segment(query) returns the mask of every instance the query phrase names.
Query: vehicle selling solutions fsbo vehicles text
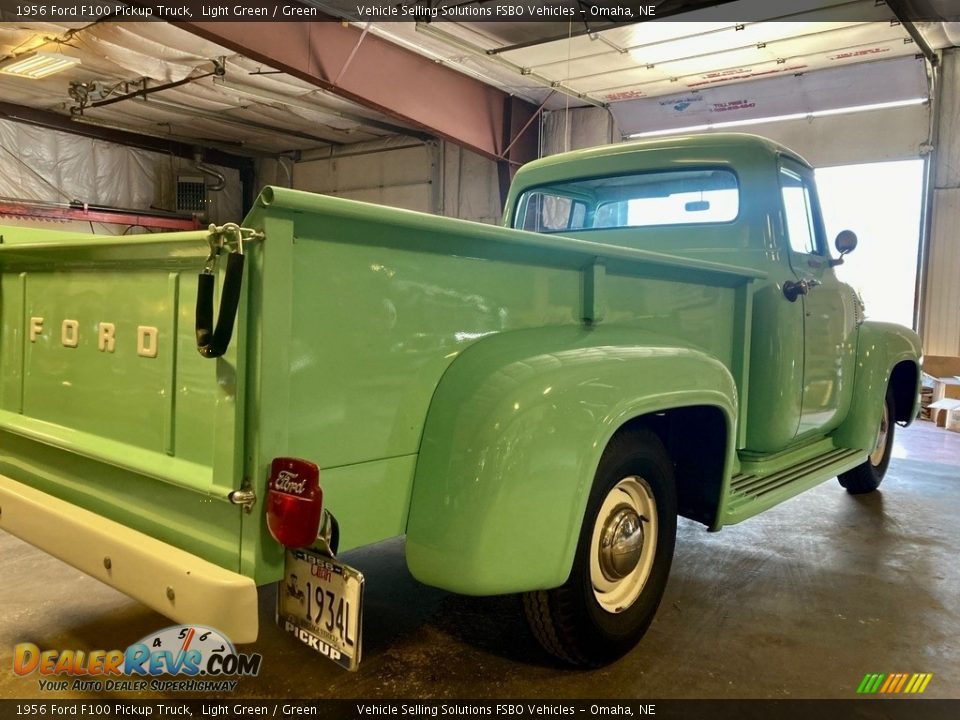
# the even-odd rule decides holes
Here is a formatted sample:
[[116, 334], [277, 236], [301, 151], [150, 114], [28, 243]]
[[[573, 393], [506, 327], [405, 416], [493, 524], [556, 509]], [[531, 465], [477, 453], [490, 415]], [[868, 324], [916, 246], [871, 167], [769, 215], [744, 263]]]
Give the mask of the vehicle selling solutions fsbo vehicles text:
[[469, 17], [478, 18], [487, 17], [518, 18], [547, 18], [558, 19], [580, 17], [598, 17], [628, 19], [641, 16], [652, 17], [656, 15], [656, 5], [639, 6], [634, 8], [615, 6], [611, 7], [591, 6], [587, 9], [583, 9], [545, 4], [507, 4], [490, 7], [467, 5], [437, 6], [412, 4], [414, 5], [356, 5], [356, 14], [362, 18], [398, 18], [448, 19]]

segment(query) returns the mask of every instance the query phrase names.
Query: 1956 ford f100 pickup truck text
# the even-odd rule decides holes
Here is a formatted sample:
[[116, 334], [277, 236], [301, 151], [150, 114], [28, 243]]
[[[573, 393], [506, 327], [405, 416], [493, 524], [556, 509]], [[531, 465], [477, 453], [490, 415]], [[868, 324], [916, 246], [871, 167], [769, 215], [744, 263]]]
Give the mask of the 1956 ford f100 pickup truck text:
[[750, 517], [834, 476], [853, 494], [875, 490], [887, 469], [894, 425], [911, 421], [917, 412], [919, 339], [910, 329], [865, 320], [858, 296], [833, 273], [857, 238], [842, 232], [830, 256], [810, 166], [782, 146], [748, 135], [718, 134], [603, 147], [540, 159], [517, 172], [500, 228], [268, 186], [242, 224], [185, 233], [99, 238], [7, 227], [0, 245], [0, 526], [178, 621], [214, 626], [239, 643], [257, 638], [257, 586], [279, 582], [277, 618], [283, 627], [348, 668], [359, 663], [363, 576], [337, 560], [335, 553], [404, 534], [410, 573], [426, 584], [471, 596], [521, 592], [532, 629], [547, 650], [576, 665], [607, 663], [634, 646], [653, 618], [670, 570], [678, 514], [715, 529]]

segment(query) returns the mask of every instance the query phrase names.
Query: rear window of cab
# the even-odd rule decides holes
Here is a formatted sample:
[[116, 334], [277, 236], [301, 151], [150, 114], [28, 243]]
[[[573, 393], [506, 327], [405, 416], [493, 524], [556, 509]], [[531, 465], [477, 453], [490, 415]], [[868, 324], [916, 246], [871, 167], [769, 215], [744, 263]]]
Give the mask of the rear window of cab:
[[729, 169], [710, 168], [657, 171], [567, 181], [528, 189], [519, 198], [513, 224], [514, 228], [543, 233], [604, 229], [723, 223], [734, 221], [739, 213], [739, 186], [736, 174]]

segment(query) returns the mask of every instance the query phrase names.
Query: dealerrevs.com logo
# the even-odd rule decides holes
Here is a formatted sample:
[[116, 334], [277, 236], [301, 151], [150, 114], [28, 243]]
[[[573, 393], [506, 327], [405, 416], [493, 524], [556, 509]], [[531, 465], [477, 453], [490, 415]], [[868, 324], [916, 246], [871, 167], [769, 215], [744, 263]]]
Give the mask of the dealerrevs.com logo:
[[[46, 691], [175, 691], [218, 692], [233, 691], [239, 681], [227, 677], [258, 676], [262, 661], [262, 655], [238, 653], [231, 641], [216, 629], [192, 625], [177, 625], [147, 636], [123, 650], [43, 650], [33, 643], [20, 643], [15, 646], [13, 668], [15, 674], [21, 676], [39, 675], [39, 689]], [[162, 676], [186, 676], [186, 679], [161, 679]]]

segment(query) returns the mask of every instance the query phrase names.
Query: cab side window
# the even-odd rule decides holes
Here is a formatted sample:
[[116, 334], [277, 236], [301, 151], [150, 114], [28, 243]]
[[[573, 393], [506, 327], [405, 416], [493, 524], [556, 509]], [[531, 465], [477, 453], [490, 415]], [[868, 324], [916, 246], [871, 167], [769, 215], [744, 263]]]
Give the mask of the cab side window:
[[796, 253], [822, 255], [823, 251], [817, 230], [816, 217], [812, 192], [807, 181], [798, 174], [786, 168], [780, 168], [780, 180], [786, 229], [791, 249]]

